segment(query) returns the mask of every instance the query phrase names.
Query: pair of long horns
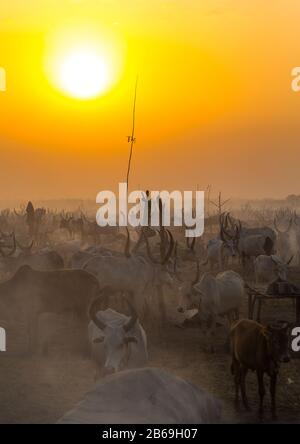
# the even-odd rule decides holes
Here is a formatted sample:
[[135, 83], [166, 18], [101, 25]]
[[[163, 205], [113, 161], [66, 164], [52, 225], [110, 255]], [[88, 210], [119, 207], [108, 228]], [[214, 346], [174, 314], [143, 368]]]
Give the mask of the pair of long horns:
[[163, 235], [161, 229], [159, 232], [161, 240], [161, 247], [165, 240], [166, 240], [165, 233], [167, 233], [168, 240], [169, 246], [167, 252], [162, 252], [160, 261], [155, 258], [152, 253], [150, 247], [147, 235], [145, 233], [143, 229], [142, 232], [146, 243], [147, 253], [150, 260], [154, 263], [163, 265], [167, 263], [171, 256], [173, 252], [175, 243], [174, 240], [172, 233], [168, 230], [163, 230]]
[[291, 217], [288, 223], [287, 228], [285, 230], [279, 229], [277, 222], [277, 215], [274, 219], [273, 223], [275, 228], [278, 233], [285, 234], [289, 232], [292, 226], [293, 221], [293, 217], [292, 219]]
[[16, 241], [17, 246], [23, 251], [28, 252], [30, 252], [31, 251], [34, 244], [34, 240], [32, 240], [32, 241], [29, 245], [25, 246], [22, 246], [19, 241]]
[[195, 249], [196, 237], [193, 237], [192, 240], [188, 237], [186, 239], [187, 248], [194, 253], [195, 251]]
[[[96, 314], [102, 301], [103, 301], [102, 297], [95, 299], [91, 304], [89, 310], [89, 314], [90, 318], [100, 330], [104, 330], [106, 327], [106, 323], [99, 319]], [[133, 328], [136, 323], [138, 319], [138, 316], [136, 311], [130, 301], [126, 298], [126, 301], [130, 310], [131, 314], [129, 319], [123, 326], [124, 331], [127, 333]]]
[[[222, 213], [219, 218], [220, 226], [220, 236], [221, 240], [225, 242], [229, 240], [238, 240], [239, 238], [242, 227], [240, 220], [239, 219], [238, 223], [234, 223], [230, 216], [229, 212], [225, 213]], [[234, 234], [227, 231], [230, 223], [232, 233]]]

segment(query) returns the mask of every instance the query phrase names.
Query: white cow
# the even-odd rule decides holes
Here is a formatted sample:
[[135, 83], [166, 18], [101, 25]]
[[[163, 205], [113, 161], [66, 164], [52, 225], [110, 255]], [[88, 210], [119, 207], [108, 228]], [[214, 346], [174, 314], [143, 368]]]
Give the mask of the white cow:
[[237, 249], [234, 240], [225, 241], [217, 238], [209, 240], [207, 247], [207, 258], [206, 262], [201, 265], [209, 264], [211, 271], [214, 267], [216, 264], [220, 270], [221, 270], [228, 265], [229, 257], [236, 257]]
[[256, 258], [254, 263], [255, 271], [255, 279], [257, 284], [264, 282], [268, 282], [268, 283], [273, 281], [279, 277], [284, 280], [288, 279], [287, 278], [287, 273], [289, 265], [293, 258], [293, 256], [286, 262], [277, 256], [273, 255], [269, 256], [265, 255], [261, 255]]
[[130, 305], [132, 316], [130, 317], [110, 309], [102, 310], [95, 310], [100, 300], [96, 300], [91, 304], [90, 311], [91, 320], [88, 326], [88, 334], [92, 357], [99, 370], [101, 369], [105, 373], [117, 372], [125, 368], [131, 368], [144, 366], [148, 362], [147, 341], [146, 334], [138, 319], [133, 307]]
[[219, 422], [221, 415], [221, 402], [198, 386], [173, 375], [162, 369], [154, 368], [145, 368], [124, 371], [110, 376], [100, 381], [85, 397], [82, 401], [78, 404], [59, 421], [60, 424], [206, 424]]
[[178, 311], [183, 312], [190, 309], [197, 308], [199, 322], [205, 334], [207, 335], [208, 345], [211, 351], [213, 351], [215, 338], [217, 321], [220, 316], [222, 318], [227, 317], [230, 325], [232, 320], [239, 318], [239, 312], [245, 293], [244, 282], [241, 276], [233, 271], [229, 270], [218, 274], [215, 278], [211, 273], [204, 273], [200, 280], [192, 286], [191, 291], [181, 295], [180, 305]]

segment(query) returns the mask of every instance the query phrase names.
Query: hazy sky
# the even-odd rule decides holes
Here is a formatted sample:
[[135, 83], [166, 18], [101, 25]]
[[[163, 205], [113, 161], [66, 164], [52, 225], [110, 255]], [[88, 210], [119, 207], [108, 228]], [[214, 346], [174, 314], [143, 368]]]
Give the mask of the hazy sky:
[[[0, 65], [7, 71], [7, 93], [0, 93], [1, 198], [21, 198], [84, 197], [93, 199], [100, 190], [114, 188], [117, 183], [125, 180], [129, 146], [126, 137], [130, 132], [133, 92], [136, 73], [139, 72], [136, 127], [137, 142], [134, 148], [131, 184], [133, 189], [139, 186], [155, 189], [195, 189], [197, 184], [203, 190], [209, 182], [217, 194], [220, 189], [229, 197], [279, 197], [300, 192], [298, 173], [300, 166], [300, 93], [291, 91], [291, 68], [300, 65], [299, 29], [300, 3], [296, 0], [164, 0], [11, 0], [1, 4], [0, 21]], [[79, 39], [87, 26], [100, 32], [118, 45], [121, 69], [118, 83], [104, 95], [95, 100], [83, 102], [67, 97], [53, 87], [45, 70], [45, 64], [50, 51], [50, 42], [57, 37], [63, 47], [63, 29], [79, 29], [75, 38]]]

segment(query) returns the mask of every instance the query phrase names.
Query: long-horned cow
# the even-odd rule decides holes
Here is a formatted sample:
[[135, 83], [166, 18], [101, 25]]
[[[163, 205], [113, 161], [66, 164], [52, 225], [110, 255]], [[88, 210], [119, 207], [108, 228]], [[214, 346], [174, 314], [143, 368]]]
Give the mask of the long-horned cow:
[[[174, 240], [172, 234], [166, 229], [163, 240], [161, 238], [161, 255], [158, 259], [152, 254], [147, 237], [145, 237], [147, 248], [148, 258], [141, 255], [132, 255], [130, 251], [130, 235], [127, 229], [127, 240], [125, 248], [125, 257], [111, 256], [112, 257], [98, 256], [90, 258], [84, 266], [83, 269], [91, 273], [97, 277], [100, 285], [101, 290], [107, 290], [112, 293], [123, 292], [127, 293], [131, 295], [131, 301], [137, 310], [140, 317], [144, 314], [144, 311], [147, 306], [147, 300], [144, 294], [151, 288], [155, 291], [161, 292], [162, 287], [165, 285], [172, 287], [173, 283], [173, 279], [168, 268], [168, 262], [172, 254], [174, 247]], [[160, 294], [158, 300], [160, 307], [162, 317], [164, 317], [163, 306], [161, 301], [162, 295]], [[162, 241], [164, 243], [162, 248]]]
[[223, 214], [220, 217], [220, 234], [219, 238], [210, 239], [207, 245], [207, 258], [203, 265], [209, 264], [212, 271], [216, 264], [220, 270], [224, 270], [223, 269], [228, 266], [229, 258], [233, 258], [237, 255], [238, 251], [239, 237], [239, 228], [236, 224], [232, 233], [226, 232], [225, 227], [226, 218], [229, 215]]
[[214, 352], [214, 347], [217, 323], [218, 318], [222, 318], [227, 317], [230, 325], [233, 319], [239, 318], [239, 312], [245, 293], [244, 282], [241, 276], [237, 273], [230, 270], [220, 273], [215, 278], [211, 273], [205, 272], [199, 281], [199, 268], [198, 270], [197, 277], [193, 283], [189, 292], [185, 291], [181, 292], [178, 311], [183, 312], [190, 309], [198, 308], [198, 317], [200, 326], [207, 337], [207, 345], [210, 350]]
[[[4, 249], [0, 247], [0, 266], [4, 271], [9, 272], [14, 272], [23, 265], [29, 265], [33, 268], [37, 270], [56, 270], [64, 268], [64, 260], [56, 251], [49, 248], [44, 248], [34, 252], [32, 250], [34, 242], [32, 241], [29, 245], [25, 246], [20, 244], [20, 242], [16, 241], [14, 234], [13, 236], [13, 246], [10, 251], [4, 251]], [[17, 256], [15, 254], [17, 246], [21, 251]]]
[[226, 228], [223, 229], [224, 234], [230, 238], [232, 236], [231, 233], [235, 231], [238, 225], [239, 240], [238, 241], [238, 251], [241, 258], [243, 266], [245, 266], [246, 262], [262, 254], [270, 255], [270, 254], [274, 253], [274, 248], [276, 240], [276, 234], [272, 228], [266, 227], [244, 227], [239, 220], [238, 223], [234, 222], [228, 213], [225, 218], [226, 224], [225, 222]]
[[287, 278], [287, 274], [289, 266], [293, 258], [293, 256], [286, 262], [282, 260], [282, 259], [275, 255], [268, 256], [266, 255], [261, 255], [256, 258], [254, 262], [255, 276], [256, 282], [257, 284], [265, 282], [269, 283], [273, 281], [279, 277], [284, 280], [288, 279]]
[[119, 371], [125, 368], [131, 368], [144, 366], [148, 362], [147, 341], [146, 334], [139, 322], [137, 314], [131, 303], [127, 300], [131, 312], [131, 316], [127, 316], [111, 309], [99, 310], [99, 302], [102, 303], [102, 298], [92, 301], [89, 311], [90, 321], [88, 328], [89, 341], [93, 360], [95, 361], [99, 368], [104, 370], [105, 374]]

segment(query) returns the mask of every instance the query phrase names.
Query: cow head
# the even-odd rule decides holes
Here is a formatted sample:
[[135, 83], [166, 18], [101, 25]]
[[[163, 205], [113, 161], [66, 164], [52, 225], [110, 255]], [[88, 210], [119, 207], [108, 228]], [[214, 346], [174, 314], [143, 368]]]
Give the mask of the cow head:
[[289, 362], [290, 358], [289, 353], [289, 334], [288, 336], [289, 328], [289, 323], [282, 321], [277, 321], [277, 323], [269, 325], [266, 328], [265, 334], [267, 341], [267, 345], [269, 354], [273, 361], [278, 362]]
[[196, 309], [200, 308], [199, 307], [200, 294], [194, 286], [187, 291], [184, 290], [186, 289], [181, 289], [177, 310], [179, 313], [183, 313], [188, 310]]
[[[240, 236], [241, 227], [240, 220], [238, 225], [233, 223], [230, 217], [229, 213], [227, 214], [221, 214], [220, 219], [220, 238], [223, 242], [222, 248], [224, 253], [228, 256], [234, 257], [237, 255]], [[229, 223], [228, 220], [230, 221], [231, 227], [230, 231], [228, 228]]]
[[293, 258], [293, 256], [286, 262], [284, 262], [276, 256], [272, 255], [271, 258], [273, 262], [275, 265], [275, 271], [279, 277], [283, 280], [286, 280], [287, 278], [287, 274], [289, 266]]
[[223, 252], [225, 256], [229, 256], [234, 257], [237, 255], [237, 245], [234, 240], [228, 240], [224, 242], [222, 246]]
[[200, 265], [198, 260], [197, 265], [196, 275], [192, 282], [188, 283], [184, 283], [179, 286], [179, 298], [177, 310], [178, 312], [183, 313], [187, 310], [190, 310], [195, 308], [199, 308], [199, 298], [200, 296], [199, 289], [197, 286], [200, 276]]
[[131, 315], [128, 321], [124, 324], [122, 326], [108, 325], [101, 319], [101, 312], [95, 313], [94, 307], [99, 304], [97, 300], [91, 305], [90, 312], [90, 316], [93, 321], [99, 330], [99, 336], [93, 339], [93, 344], [99, 344], [101, 343], [104, 349], [105, 360], [104, 365], [104, 370], [106, 374], [120, 371], [127, 366], [130, 355], [130, 344], [139, 342], [134, 335], [133, 330], [138, 319], [136, 312], [131, 304], [127, 301], [131, 311]]

